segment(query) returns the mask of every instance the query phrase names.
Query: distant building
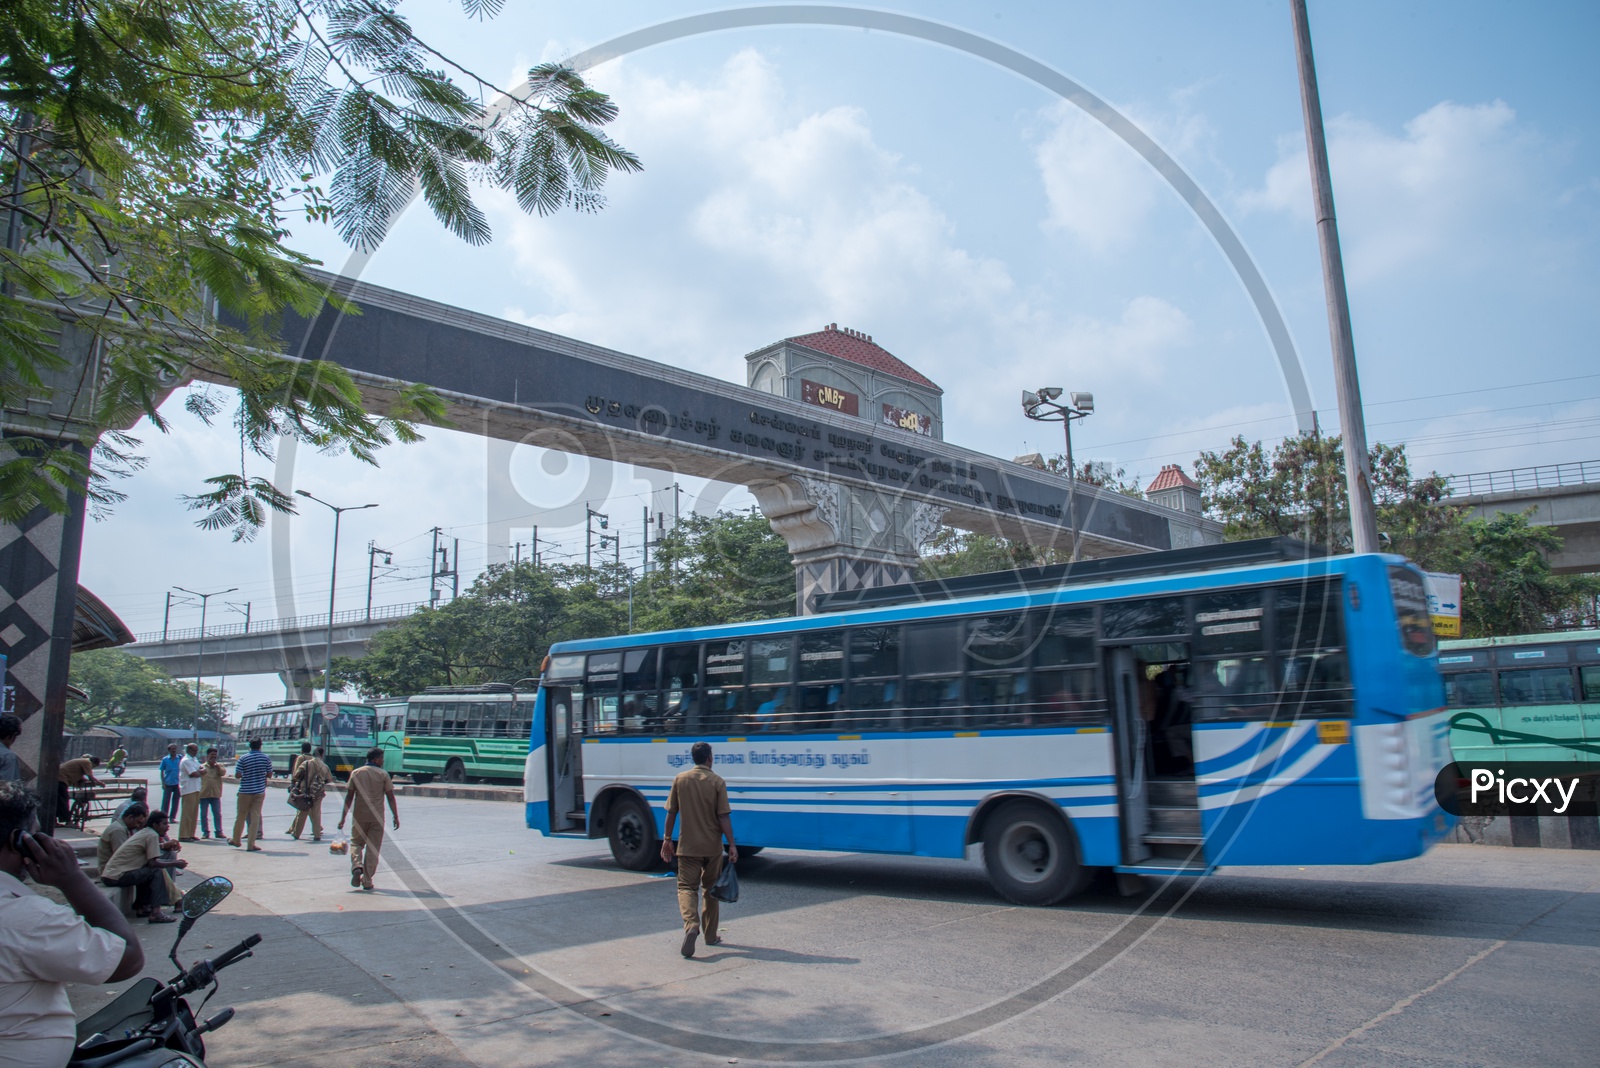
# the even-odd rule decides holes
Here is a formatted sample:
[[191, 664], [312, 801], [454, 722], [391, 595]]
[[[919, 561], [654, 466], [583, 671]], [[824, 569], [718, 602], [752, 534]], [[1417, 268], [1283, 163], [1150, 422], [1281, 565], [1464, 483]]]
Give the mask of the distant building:
[[1199, 485], [1185, 473], [1179, 464], [1169, 464], [1163, 466], [1154, 480], [1145, 488], [1144, 495], [1150, 502], [1172, 509], [1197, 516], [1202, 514], [1202, 495]]

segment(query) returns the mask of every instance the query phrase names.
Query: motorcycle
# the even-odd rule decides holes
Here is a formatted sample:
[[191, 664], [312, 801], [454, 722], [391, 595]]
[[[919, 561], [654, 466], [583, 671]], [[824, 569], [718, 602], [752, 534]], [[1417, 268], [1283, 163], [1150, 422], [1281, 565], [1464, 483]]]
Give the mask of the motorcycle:
[[202, 960], [185, 971], [177, 957], [178, 946], [197, 920], [231, 894], [232, 881], [220, 876], [205, 880], [184, 895], [181, 921], [169, 957], [180, 973], [167, 985], [154, 978], [142, 978], [111, 1003], [77, 1025], [78, 1044], [67, 1068], [204, 1068], [205, 1047], [201, 1036], [225, 1025], [235, 1014], [231, 1007], [197, 1023], [196, 1011], [191, 1010], [184, 996], [210, 986], [198, 1009], [202, 1009], [218, 989], [217, 972], [250, 956], [262, 937], [256, 933], [212, 960]]

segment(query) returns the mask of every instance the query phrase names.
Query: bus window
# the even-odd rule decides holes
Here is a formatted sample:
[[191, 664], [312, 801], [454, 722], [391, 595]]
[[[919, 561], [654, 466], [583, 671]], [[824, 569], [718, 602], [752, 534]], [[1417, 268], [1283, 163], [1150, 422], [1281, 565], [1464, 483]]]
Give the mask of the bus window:
[[898, 677], [900, 673], [900, 628], [896, 626], [881, 626], [852, 629], [849, 633], [849, 672], [852, 679]]
[[799, 730], [827, 730], [832, 728], [843, 703], [844, 649], [844, 631], [830, 630], [800, 635], [799, 643], [798, 677], [802, 685], [799, 692], [799, 712], [796, 725]]
[[899, 681], [852, 681], [849, 687], [849, 705], [852, 726], [856, 729], [873, 729], [889, 727], [893, 724], [900, 686]]
[[907, 707], [905, 719], [907, 729], [914, 730], [935, 729], [957, 725], [961, 717], [954, 711], [963, 703], [960, 677], [941, 678], [916, 678], [907, 682]]
[[1462, 708], [1495, 708], [1495, 701], [1492, 674], [1488, 671], [1476, 671], [1443, 675], [1447, 705]]
[[666, 648], [662, 660], [662, 684], [664, 688], [681, 689], [698, 688], [701, 684], [700, 646], [696, 645], [686, 645]]
[[598, 654], [591, 654], [588, 658], [586, 680], [586, 688], [590, 691], [597, 692], [604, 691], [612, 693], [617, 692], [621, 666], [621, 654], [616, 652]]
[[1585, 666], [1580, 668], [1582, 701], [1600, 701], [1600, 666]]
[[622, 679], [621, 688], [625, 691], [635, 692], [652, 691], [657, 688], [656, 668], [657, 658], [657, 649], [651, 648], [624, 651], [622, 662]]
[[1038, 614], [1036, 625], [1035, 666], [1048, 667], [1076, 664], [1094, 664], [1097, 658], [1096, 628], [1093, 609], [1049, 609]]
[[[710, 686], [704, 692], [703, 730], [715, 734], [731, 733], [745, 711], [745, 692], [743, 687], [724, 687]], [[711, 669], [708, 660], [708, 674]]]
[[773, 639], [758, 639], [750, 642], [749, 681], [755, 685], [775, 685], [789, 682], [792, 678], [793, 658], [793, 642], [790, 637]]
[[722, 641], [708, 643], [705, 652], [705, 673], [707, 686], [729, 687], [742, 686], [745, 681], [745, 641]]
[[747, 715], [748, 729], [753, 732], [767, 732], [792, 730], [792, 687], [786, 686], [753, 686], [749, 688], [747, 699]]
[[1436, 639], [1432, 624], [1426, 590], [1420, 577], [1408, 568], [1391, 566], [1389, 570], [1390, 586], [1394, 602], [1402, 648], [1413, 656], [1429, 656], [1436, 650]]
[[972, 721], [968, 726], [1020, 726], [1026, 723], [1028, 697], [1028, 676], [1024, 670], [969, 676], [968, 684]]
[[967, 670], [976, 672], [1000, 670], [1021, 671], [1025, 668], [1028, 647], [1026, 617], [1019, 613], [978, 617], [970, 621], [966, 649]]
[[1317, 581], [1279, 587], [1272, 591], [1276, 647], [1281, 651], [1312, 649], [1342, 648], [1344, 644], [1342, 621], [1342, 602], [1336, 583]]
[[1098, 673], [1092, 667], [1070, 670], [1035, 671], [1034, 676], [1035, 691], [1030, 719], [1033, 723], [1045, 725], [1062, 722], [1069, 714], [1104, 710], [1097, 691]]
[[1193, 644], [1194, 656], [1206, 657], [1261, 652], [1265, 650], [1264, 609], [1261, 590], [1235, 590], [1203, 594], [1197, 597], [1195, 605], [1195, 635]]
[[1505, 705], [1544, 703], [1569, 703], [1575, 701], [1575, 693], [1570, 669], [1562, 667], [1499, 671], [1501, 703]]
[[584, 733], [592, 735], [616, 733], [618, 728], [618, 698], [614, 695], [587, 694], [585, 698], [585, 710]]
[[1273, 674], [1269, 658], [1264, 656], [1251, 657], [1233, 657], [1195, 663], [1205, 717], [1211, 718], [1265, 718], [1272, 714], [1271, 706], [1274, 702]]
[[1170, 634], [1186, 634], [1190, 628], [1184, 618], [1182, 597], [1153, 597], [1143, 601], [1116, 601], [1102, 608], [1105, 633], [1106, 638], [1155, 638]]
[[941, 674], [959, 670], [961, 624], [957, 621], [907, 625], [903, 658], [907, 675]]
[[622, 695], [618, 724], [618, 730], [633, 733], [659, 733], [662, 725], [660, 694], [654, 690], [626, 693]]

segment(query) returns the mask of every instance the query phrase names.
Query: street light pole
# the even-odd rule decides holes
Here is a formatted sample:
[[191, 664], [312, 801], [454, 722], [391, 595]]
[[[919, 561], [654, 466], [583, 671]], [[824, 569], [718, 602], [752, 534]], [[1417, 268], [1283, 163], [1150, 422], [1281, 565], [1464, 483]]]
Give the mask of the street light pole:
[[1353, 335], [1334, 206], [1329, 165], [1305, 0], [1291, 0], [1315, 216], [1321, 255], [1335, 377], [1351, 522], [1352, 552], [1369, 553], [1380, 551], [1364, 418], [1353, 343]]
[[1067, 473], [1069, 481], [1067, 507], [1071, 540], [1070, 562], [1076, 562], [1079, 554], [1079, 536], [1075, 504], [1076, 474], [1071, 438], [1071, 420], [1084, 418], [1094, 412], [1093, 393], [1074, 392], [1069, 395], [1069, 402], [1065, 404], [1057, 402], [1064, 392], [1061, 387], [1043, 387], [1036, 391], [1023, 391], [1022, 406], [1026, 417], [1036, 421], [1059, 421], [1063, 423], [1065, 434]]
[[331, 702], [331, 682], [333, 651], [333, 634], [336, 585], [338, 540], [341, 518], [344, 511], [374, 508], [379, 505], [373, 503], [356, 506], [337, 506], [316, 497], [304, 489], [299, 489], [297, 494], [324, 505], [334, 512], [335, 519], [330, 578], [330, 594], [326, 640], [325, 685], [324, 704]]
[[201, 695], [201, 681], [203, 673], [203, 661], [207, 604], [209, 597], [237, 591], [238, 587], [207, 593], [201, 593], [181, 587], [173, 586], [178, 590], [200, 598], [202, 610], [197, 657], [195, 696], [195, 710], [192, 731], [192, 739], [198, 746], [199, 740], [199, 726], [202, 708]]

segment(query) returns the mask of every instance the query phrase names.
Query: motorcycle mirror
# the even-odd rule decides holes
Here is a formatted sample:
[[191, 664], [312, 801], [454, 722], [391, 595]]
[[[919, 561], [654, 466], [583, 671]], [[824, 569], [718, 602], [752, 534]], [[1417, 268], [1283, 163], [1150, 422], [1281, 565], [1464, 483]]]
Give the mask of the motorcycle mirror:
[[184, 895], [182, 910], [183, 914], [174, 943], [169, 952], [169, 957], [175, 964], [179, 963], [176, 956], [177, 948], [196, 920], [220, 904], [232, 891], [233, 883], [223, 876], [215, 876], [200, 883]]
[[222, 899], [233, 893], [233, 883], [219, 875], [215, 875], [183, 895], [183, 918], [187, 920], [197, 920], [222, 903]]

